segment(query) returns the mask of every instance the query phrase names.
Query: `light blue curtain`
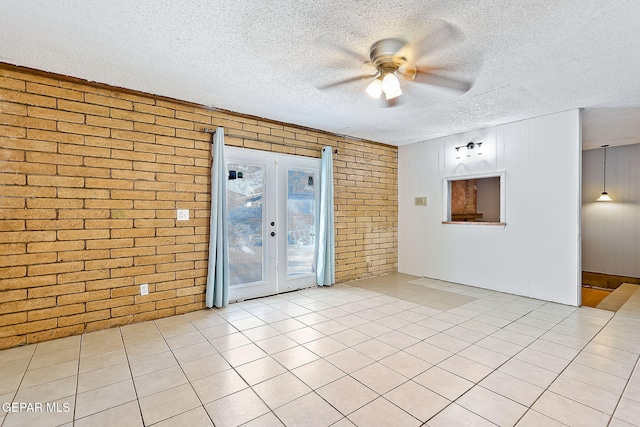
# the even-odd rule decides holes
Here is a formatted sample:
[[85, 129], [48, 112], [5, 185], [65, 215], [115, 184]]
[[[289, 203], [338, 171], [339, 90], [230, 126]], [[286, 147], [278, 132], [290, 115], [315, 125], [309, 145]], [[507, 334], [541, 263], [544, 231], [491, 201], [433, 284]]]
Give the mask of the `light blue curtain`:
[[211, 180], [211, 206], [209, 252], [206, 294], [206, 306], [210, 308], [214, 306], [221, 307], [228, 304], [229, 298], [229, 261], [226, 192], [226, 166], [224, 152], [224, 131], [223, 127], [218, 127], [213, 137]]
[[322, 159], [320, 177], [320, 206], [317, 261], [316, 272], [317, 285], [321, 286], [327, 286], [335, 283], [335, 249], [334, 226], [334, 197], [333, 176], [332, 147], [327, 146], [322, 149]]

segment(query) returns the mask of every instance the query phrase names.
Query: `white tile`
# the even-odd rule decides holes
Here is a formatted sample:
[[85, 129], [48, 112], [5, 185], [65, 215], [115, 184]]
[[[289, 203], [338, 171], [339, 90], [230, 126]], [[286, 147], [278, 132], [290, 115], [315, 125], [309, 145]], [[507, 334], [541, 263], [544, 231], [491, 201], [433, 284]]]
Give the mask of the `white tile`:
[[258, 341], [255, 344], [268, 354], [272, 354], [277, 353], [290, 348], [294, 347], [298, 345], [295, 341], [284, 335], [279, 335], [273, 337]]
[[184, 426], [195, 427], [214, 427], [214, 426], [209, 416], [203, 407], [199, 407], [172, 417], [153, 425], [156, 427], [180, 427]]
[[184, 347], [200, 343], [205, 341], [207, 339], [199, 331], [195, 331], [183, 335], [179, 335], [168, 337], [165, 339], [169, 347], [173, 350]]
[[253, 361], [236, 368], [236, 370], [249, 385], [251, 386], [281, 374], [288, 370], [270, 356], [269, 356]]
[[221, 337], [210, 340], [210, 342], [213, 346], [218, 352], [222, 352], [241, 346], [246, 345], [253, 342], [242, 333], [238, 332]]
[[456, 401], [457, 404], [486, 419], [500, 426], [514, 426], [522, 416], [527, 411], [527, 407], [482, 387], [476, 386], [467, 392]]
[[286, 333], [285, 335], [297, 342], [299, 344], [304, 344], [308, 342], [316, 340], [324, 337], [324, 334], [310, 327], [306, 327], [298, 329]]
[[295, 317], [295, 319], [309, 326], [310, 326], [330, 320], [330, 319], [318, 313], [314, 312]]
[[550, 386], [548, 390], [608, 414], [612, 415], [620, 396], [619, 395], [611, 393], [588, 384], [574, 379], [564, 375], [560, 375]]
[[610, 416], [584, 405], [549, 391], [547, 391], [533, 404], [532, 409], [560, 422], [568, 425], [593, 426], [600, 426], [607, 425]]
[[133, 345], [127, 346], [126, 351], [127, 356], [128, 360], [133, 360], [165, 352], [171, 350], [164, 339], [158, 339], [145, 343], [137, 345]]
[[134, 377], [178, 365], [178, 364], [172, 352], [166, 352], [156, 355], [150, 356], [132, 361], [129, 363], [131, 371]]
[[107, 353], [111, 351], [115, 351], [124, 348], [124, 342], [118, 338], [118, 339], [103, 341], [93, 341], [83, 342], [80, 351], [80, 356], [83, 357], [95, 356], [96, 354]]
[[403, 333], [399, 331], [394, 331], [377, 337], [378, 340], [386, 343], [400, 350], [404, 349], [415, 344], [419, 342], [420, 340], [412, 336]]
[[324, 337], [324, 338], [306, 343], [303, 346], [316, 354], [321, 357], [324, 357], [337, 352], [343, 350], [347, 348], [347, 346], [337, 341], [330, 337]]
[[453, 373], [470, 381], [476, 383], [484, 378], [493, 371], [493, 369], [484, 365], [466, 358], [456, 355], [454, 355], [436, 365], [439, 367]]
[[204, 406], [216, 427], [220, 427], [237, 426], [257, 418], [269, 412], [269, 409], [251, 389], [245, 389], [205, 405]]
[[200, 400], [205, 404], [241, 390], [248, 387], [245, 381], [233, 370], [227, 370], [195, 381], [191, 383]]
[[307, 325], [293, 318], [290, 318], [269, 324], [275, 329], [281, 333], [286, 333], [298, 329], [306, 327]]
[[421, 359], [403, 351], [395, 353], [390, 356], [380, 360], [380, 363], [397, 372], [408, 378], [412, 378], [427, 370], [433, 365]]
[[376, 392], [380, 394], [383, 394], [393, 389], [403, 383], [407, 381], [407, 378], [379, 363], [374, 363], [352, 373], [351, 376]]
[[368, 403], [378, 397], [378, 394], [349, 376], [345, 376], [316, 390], [316, 392], [343, 414], [347, 415]]
[[336, 380], [346, 375], [344, 372], [322, 359], [319, 359], [290, 371], [312, 389], [316, 389]]
[[[34, 349], [36, 354], [42, 354], [69, 348], [73, 348], [80, 347], [81, 339], [81, 335], [76, 335], [38, 343], [37, 345], [33, 345], [21, 347], [16, 347], [16, 349], [24, 349], [22, 352], [25, 356], [34, 354]], [[1, 359], [0, 358], [0, 363], [6, 361]], [[7, 354], [11, 354], [8, 351]]]
[[18, 375], [22, 376], [27, 369], [30, 361], [30, 357], [27, 358], [17, 359], [4, 362], [0, 363], [0, 378], [3, 378], [11, 376]]
[[266, 323], [257, 317], [252, 316], [246, 318], [230, 321], [231, 324], [237, 329], [241, 331], [257, 327], [266, 325]]
[[330, 335], [346, 330], [348, 327], [334, 320], [330, 320], [325, 322], [314, 324], [312, 327], [316, 330], [326, 335]]
[[54, 351], [45, 353], [40, 353], [36, 352], [32, 358], [28, 368], [30, 370], [47, 367], [70, 361], [74, 361], [78, 359], [80, 350], [79, 346], [75, 346], [73, 347]]
[[302, 346], [297, 346], [272, 355], [272, 357], [287, 369], [291, 370], [318, 359], [318, 356], [309, 350]]
[[230, 324], [225, 322], [208, 327], [200, 330], [203, 336], [209, 340], [210, 340], [234, 333], [239, 331]]
[[179, 363], [182, 364], [214, 355], [218, 353], [214, 347], [208, 342], [203, 342], [183, 347], [173, 350], [173, 354]]
[[617, 395], [620, 395], [625, 388], [627, 386], [627, 392], [632, 385], [631, 381], [628, 387], [627, 385], [627, 380], [623, 378], [595, 369], [590, 369], [576, 363], [572, 363], [561, 373], [563, 375], [588, 384]]
[[126, 354], [124, 348], [119, 350], [104, 353], [100, 353], [92, 356], [80, 358], [80, 363], [79, 372], [81, 373], [103, 368], [109, 366], [126, 362], [127, 360]]
[[140, 407], [145, 425], [150, 425], [175, 416], [201, 406], [201, 403], [190, 384], [185, 384], [180, 386], [170, 389], [139, 399]]
[[384, 397], [420, 421], [425, 422], [450, 404], [450, 401], [436, 393], [412, 381], [409, 381], [392, 390], [384, 395]]
[[[269, 412], [249, 422], [242, 425], [244, 427], [284, 427], [284, 424], [275, 416], [273, 412]], [[335, 423], [333, 427], [338, 427]]]
[[78, 373], [78, 360], [73, 360], [67, 362], [47, 367], [40, 368], [32, 370], [28, 370], [25, 374], [23, 378], [20, 386], [26, 388], [31, 387], [75, 375]]
[[414, 381], [431, 390], [452, 401], [456, 399], [472, 387], [473, 383], [463, 378], [435, 366], [414, 378], [413, 381]]
[[483, 347], [475, 345], [471, 345], [457, 354], [471, 360], [482, 364], [491, 368], [496, 369], [509, 359], [510, 357]]
[[393, 329], [389, 327], [381, 325], [380, 323], [373, 322], [369, 322], [358, 326], [352, 329], [365, 334], [373, 338], [391, 332]]
[[371, 337], [367, 335], [357, 331], [354, 329], [347, 329], [347, 330], [331, 335], [332, 338], [348, 346], [352, 346], [371, 339]]
[[452, 356], [453, 353], [423, 341], [416, 344], [403, 350], [406, 352], [422, 359], [432, 364], [436, 364]]
[[419, 340], [423, 340], [436, 334], [440, 332], [433, 329], [428, 328], [414, 323], [400, 328], [401, 331], [406, 334]]
[[264, 325], [258, 327], [245, 330], [242, 333], [248, 338], [252, 341], [257, 341], [275, 336], [281, 333], [270, 325]]
[[116, 425], [120, 426], [141, 427], [143, 426], [142, 418], [137, 400], [131, 402], [108, 409], [83, 418], [77, 419], [74, 422], [74, 426], [79, 427], [110, 426]]
[[556, 373], [560, 373], [566, 368], [570, 361], [553, 355], [534, 350], [530, 348], [526, 348], [516, 355], [514, 358], [540, 367]]
[[226, 360], [230, 365], [235, 367], [261, 358], [267, 355], [264, 351], [254, 344], [253, 343], [246, 345], [242, 346], [220, 353]]
[[362, 353], [375, 360], [379, 360], [386, 357], [387, 357], [399, 351], [397, 348], [376, 339], [372, 339], [353, 346], [353, 349]]
[[519, 427], [538, 427], [542, 426], [549, 427], [562, 427], [566, 425], [533, 410], [529, 410], [521, 419], [516, 426]]
[[77, 377], [74, 375], [62, 379], [56, 380], [31, 387], [30, 388], [20, 387], [13, 401], [18, 402], [46, 402], [60, 399], [69, 396], [73, 396], [76, 392]]
[[131, 401], [136, 399], [136, 395], [132, 379], [129, 379], [124, 381], [112, 384], [77, 395], [75, 414], [75, 418], [81, 418]]
[[456, 338], [445, 333], [441, 333], [430, 337], [423, 341], [444, 349], [450, 352], [455, 353], [459, 352], [470, 345], [470, 343], [466, 341]]
[[[0, 378], [0, 395], [10, 394], [12, 397], [15, 393], [20, 385], [24, 375], [24, 371], [18, 371], [15, 375], [4, 376]], [[36, 383], [31, 385], [37, 385]], [[65, 378], [64, 376], [60, 378]]]
[[180, 366], [187, 377], [191, 382], [217, 373], [232, 368], [221, 355], [217, 354], [215, 355], [182, 364]]
[[574, 359], [579, 352], [579, 350], [574, 348], [555, 343], [542, 339], [538, 339], [531, 344], [528, 348], [534, 350], [558, 357], [570, 361]]
[[349, 415], [348, 419], [358, 426], [395, 427], [403, 427], [420, 426], [421, 422], [385, 399], [380, 397]]
[[275, 409], [292, 401], [310, 392], [310, 388], [292, 374], [288, 372], [270, 379], [254, 386], [252, 388], [271, 409]]
[[347, 373], [350, 373], [373, 363], [374, 363], [374, 360], [352, 349], [349, 348], [333, 354], [324, 358], [326, 360], [336, 366], [343, 371]]
[[274, 411], [280, 420], [287, 426], [306, 427], [304, 426], [313, 427], [328, 426], [332, 425], [343, 417], [342, 414], [335, 409], [315, 393], [309, 393], [293, 401], [278, 408]]
[[478, 384], [481, 386], [521, 404], [528, 407], [532, 405], [539, 396], [543, 393], [545, 389], [499, 371], [494, 371]]
[[147, 374], [135, 377], [134, 382], [138, 398], [144, 397], [162, 391], [184, 384], [188, 382], [187, 378], [180, 367], [176, 366], [157, 371]]
[[515, 359], [510, 359], [498, 369], [499, 371], [528, 382], [535, 385], [546, 389], [553, 381], [557, 376], [557, 374], [553, 372], [525, 362]]
[[475, 331], [461, 326], [455, 326], [445, 331], [444, 334], [451, 336], [466, 342], [470, 344], [475, 343], [480, 340], [485, 338], [489, 335], [484, 333]]

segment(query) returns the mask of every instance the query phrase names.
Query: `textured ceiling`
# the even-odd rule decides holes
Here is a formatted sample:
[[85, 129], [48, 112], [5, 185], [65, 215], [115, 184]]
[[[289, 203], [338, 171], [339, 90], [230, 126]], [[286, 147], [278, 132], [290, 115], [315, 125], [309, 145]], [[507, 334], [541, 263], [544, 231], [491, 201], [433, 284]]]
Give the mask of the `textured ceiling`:
[[[464, 0], [325, 0], [317, 1], [111, 0], [0, 0], [0, 61], [48, 71], [229, 110], [395, 145], [401, 145], [474, 129], [575, 108], [584, 108], [584, 148], [640, 142], [640, 34], [638, 27], [640, 0]], [[426, 49], [438, 39], [428, 37], [439, 24], [438, 18], [452, 24], [458, 35], [416, 62], [421, 66], [444, 67], [443, 75], [475, 82], [471, 90], [463, 95], [415, 82], [402, 82], [404, 94], [396, 107], [386, 108], [365, 94], [366, 79], [322, 90], [318, 87], [372, 70], [336, 46], [367, 56], [370, 44], [384, 37], [401, 37]]]

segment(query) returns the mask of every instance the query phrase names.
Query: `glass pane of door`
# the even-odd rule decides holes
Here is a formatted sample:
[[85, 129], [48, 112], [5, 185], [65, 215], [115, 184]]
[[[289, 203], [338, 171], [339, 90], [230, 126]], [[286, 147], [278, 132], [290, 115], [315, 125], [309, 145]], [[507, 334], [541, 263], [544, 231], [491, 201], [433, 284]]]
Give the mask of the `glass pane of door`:
[[264, 231], [263, 199], [265, 174], [264, 167], [260, 166], [235, 163], [228, 163], [227, 200], [229, 247], [230, 286], [264, 281], [265, 271], [265, 264], [263, 247]]
[[289, 169], [287, 175], [287, 277], [289, 278], [306, 274], [312, 274], [314, 270], [314, 263], [316, 239], [315, 235], [316, 213], [316, 191], [318, 184], [316, 171], [310, 170]]

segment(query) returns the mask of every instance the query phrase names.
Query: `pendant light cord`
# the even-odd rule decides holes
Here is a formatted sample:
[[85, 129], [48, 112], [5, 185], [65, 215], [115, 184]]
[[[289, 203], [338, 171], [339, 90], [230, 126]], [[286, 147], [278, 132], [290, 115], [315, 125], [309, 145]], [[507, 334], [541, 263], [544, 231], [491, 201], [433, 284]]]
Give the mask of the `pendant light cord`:
[[608, 145], [604, 145], [602, 146], [604, 149], [604, 161], [603, 180], [603, 192], [606, 192], [606, 173], [607, 153], [607, 149]]

